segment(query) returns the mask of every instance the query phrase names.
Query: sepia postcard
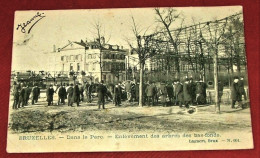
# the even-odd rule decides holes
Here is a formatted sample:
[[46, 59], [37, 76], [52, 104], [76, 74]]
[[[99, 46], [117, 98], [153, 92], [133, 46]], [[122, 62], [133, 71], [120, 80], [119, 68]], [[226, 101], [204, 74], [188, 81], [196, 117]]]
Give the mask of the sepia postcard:
[[16, 11], [14, 19], [13, 44], [10, 89], [9, 114], [7, 144], [7, 152], [12, 153], [71, 152], [142, 151], [210, 150], [254, 149], [250, 110], [250, 103], [244, 33], [243, 8], [239, 6], [223, 6], [221, 7], [192, 7], [105, 9], [63, 10], [42, 10]]

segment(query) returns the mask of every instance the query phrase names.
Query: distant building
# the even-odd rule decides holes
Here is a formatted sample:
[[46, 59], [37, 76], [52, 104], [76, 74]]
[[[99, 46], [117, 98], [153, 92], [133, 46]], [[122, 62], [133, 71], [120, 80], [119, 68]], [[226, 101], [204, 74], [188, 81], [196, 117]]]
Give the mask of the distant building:
[[[108, 83], [114, 82], [121, 81], [125, 80], [125, 55], [128, 51], [117, 45], [103, 44], [102, 47], [102, 51], [100, 54], [99, 44], [97, 41], [85, 42], [81, 40], [81, 42], [71, 42], [63, 47], [56, 49], [54, 45], [53, 57], [55, 62], [54, 68], [55, 66], [55, 71], [65, 74], [69, 74], [70, 72], [74, 72], [77, 76], [81, 77], [82, 75], [91, 77], [96, 82], [101, 80], [101, 71], [102, 69], [102, 80]], [[100, 69], [100, 63], [102, 68]]]

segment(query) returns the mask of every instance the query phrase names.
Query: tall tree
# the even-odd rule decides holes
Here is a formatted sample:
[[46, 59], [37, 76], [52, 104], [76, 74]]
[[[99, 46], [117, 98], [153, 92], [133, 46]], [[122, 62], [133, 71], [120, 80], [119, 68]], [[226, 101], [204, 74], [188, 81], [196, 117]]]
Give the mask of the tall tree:
[[181, 22], [181, 26], [177, 31], [173, 32], [176, 34], [172, 34], [171, 28], [175, 21], [180, 18], [180, 13], [178, 13], [176, 9], [170, 8], [162, 9], [158, 8], [154, 8], [156, 16], [157, 14], [156, 21], [163, 25], [163, 30], [166, 31], [167, 37], [174, 49], [174, 55], [175, 69], [177, 72], [177, 78], [180, 78], [180, 68], [179, 51], [178, 46], [180, 41], [179, 40], [179, 36], [182, 30], [182, 24]]
[[213, 56], [214, 66], [214, 79], [215, 97], [215, 111], [218, 113], [220, 113], [220, 106], [218, 90], [218, 60], [219, 46], [226, 31], [226, 27], [228, 22], [227, 20], [229, 20], [227, 18], [223, 20], [216, 20], [211, 22], [207, 22], [206, 24], [207, 32], [207, 38], [202, 37], [205, 43]]
[[143, 96], [144, 90], [143, 92], [144, 82], [144, 72], [145, 64], [146, 60], [150, 58], [156, 54], [156, 51], [159, 51], [154, 47], [158, 46], [152, 41], [152, 37], [151, 35], [147, 36], [146, 34], [149, 29], [149, 27], [145, 29], [140, 28], [139, 24], [138, 26], [133, 16], [132, 17], [131, 16], [132, 20], [131, 30], [134, 36], [134, 44], [130, 44], [132, 43], [128, 40], [126, 40], [130, 47], [132, 52], [136, 52], [138, 54], [139, 66], [139, 70], [140, 70], [139, 74], [140, 78], [139, 91], [139, 106], [143, 107]]
[[[104, 47], [109, 41], [111, 36], [107, 36], [106, 34], [106, 30], [104, 24], [103, 24], [99, 21], [95, 21], [94, 25], [93, 23], [92, 26], [93, 24], [93, 29], [92, 34], [94, 35], [95, 41], [97, 44], [99, 50], [99, 54], [98, 55], [99, 61], [95, 63], [98, 63], [99, 64], [100, 72], [100, 81], [103, 80], [103, 67], [104, 65], [102, 61], [104, 51]], [[106, 38], [107, 37], [109, 38]]]

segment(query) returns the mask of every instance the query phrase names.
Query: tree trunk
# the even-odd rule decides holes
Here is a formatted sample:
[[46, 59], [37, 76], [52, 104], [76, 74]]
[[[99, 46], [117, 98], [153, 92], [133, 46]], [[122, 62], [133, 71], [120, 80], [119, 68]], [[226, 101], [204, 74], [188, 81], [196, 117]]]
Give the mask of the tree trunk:
[[218, 58], [217, 49], [214, 56], [214, 80], [215, 96], [215, 109], [216, 113], [220, 113], [220, 105], [219, 101], [218, 86]]
[[234, 73], [233, 64], [234, 66], [233, 61], [233, 55], [232, 46], [230, 51], [232, 52], [230, 52], [231, 56], [230, 58], [230, 62], [231, 66], [230, 64], [231, 70], [231, 78], [230, 85], [233, 78]]
[[175, 67], [177, 71], [176, 75], [178, 80], [179, 78], [180, 80], [180, 63], [179, 58], [178, 54], [179, 56], [178, 51], [178, 47], [175, 43], [174, 45], [175, 53]]
[[142, 63], [140, 63], [140, 77], [139, 92], [139, 106], [142, 107], [143, 105], [143, 74], [144, 64]]
[[102, 70], [103, 72], [102, 67], [102, 49], [100, 49], [100, 62], [99, 60], [100, 68], [100, 83], [102, 80], [102, 76], [103, 78], [102, 74]]
[[205, 64], [204, 53], [202, 45], [201, 41], [199, 44], [200, 44], [200, 48], [201, 52], [200, 58], [203, 58], [199, 60], [203, 63], [199, 63], [201, 64], [201, 69], [203, 69], [203, 81], [206, 82], [206, 71]]

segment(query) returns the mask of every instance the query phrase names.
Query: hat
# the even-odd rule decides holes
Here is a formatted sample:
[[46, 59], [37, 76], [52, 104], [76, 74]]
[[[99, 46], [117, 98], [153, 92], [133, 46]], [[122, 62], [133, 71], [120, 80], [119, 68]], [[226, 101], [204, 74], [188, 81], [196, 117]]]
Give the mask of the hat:
[[238, 76], [234, 76], [234, 79], [239, 79], [239, 77]]

